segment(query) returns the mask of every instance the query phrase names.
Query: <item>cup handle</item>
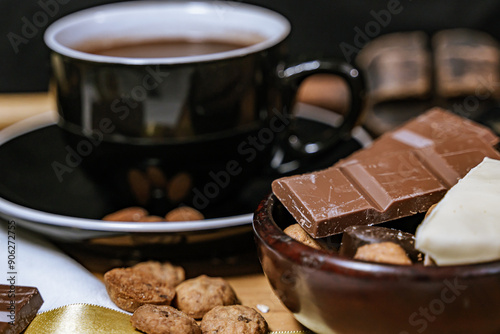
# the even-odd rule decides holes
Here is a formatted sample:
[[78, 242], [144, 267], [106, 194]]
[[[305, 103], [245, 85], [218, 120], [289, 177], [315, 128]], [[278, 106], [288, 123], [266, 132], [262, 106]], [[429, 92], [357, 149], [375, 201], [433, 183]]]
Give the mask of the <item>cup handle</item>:
[[306, 157], [311, 157], [322, 153], [331, 149], [342, 139], [348, 137], [360, 118], [363, 111], [365, 96], [365, 85], [364, 80], [360, 72], [354, 67], [347, 63], [331, 60], [314, 60], [301, 63], [288, 67], [279, 69], [277, 74], [284, 87], [283, 91], [285, 101], [294, 101], [301, 83], [308, 77], [315, 74], [328, 74], [337, 75], [344, 79], [349, 88], [350, 94], [350, 107], [344, 115], [342, 123], [337, 127], [326, 130], [313, 141], [303, 142], [291, 129], [286, 140], [285, 145], [288, 151], [299, 159]]

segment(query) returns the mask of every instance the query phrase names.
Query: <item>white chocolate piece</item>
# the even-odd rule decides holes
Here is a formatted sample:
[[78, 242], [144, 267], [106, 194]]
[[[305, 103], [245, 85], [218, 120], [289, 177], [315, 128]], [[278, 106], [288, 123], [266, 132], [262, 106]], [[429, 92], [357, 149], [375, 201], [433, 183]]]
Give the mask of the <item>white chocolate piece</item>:
[[429, 255], [437, 265], [456, 265], [477, 263], [491, 261], [500, 259], [500, 160], [485, 158], [481, 163], [471, 170], [468, 174], [449, 190], [442, 200], [437, 204], [417, 229], [415, 237], [415, 247], [420, 251]]

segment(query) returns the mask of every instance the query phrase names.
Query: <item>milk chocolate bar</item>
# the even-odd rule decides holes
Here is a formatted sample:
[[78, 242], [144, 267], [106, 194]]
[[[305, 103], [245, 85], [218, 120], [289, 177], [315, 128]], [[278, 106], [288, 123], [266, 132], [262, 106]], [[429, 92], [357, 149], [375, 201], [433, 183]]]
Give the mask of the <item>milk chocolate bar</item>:
[[454, 185], [485, 157], [500, 159], [500, 154], [493, 148], [500, 140], [490, 129], [466, 119], [438, 108], [434, 108], [397, 129], [385, 134], [375, 141], [372, 146], [355, 153], [325, 170], [278, 179], [272, 183], [273, 192], [302, 227], [315, 239], [343, 232], [346, 227], [356, 225], [372, 225], [424, 212], [441, 199], [450, 187]]
[[29, 325], [36, 315], [43, 303], [43, 300], [37, 288], [24, 286], [10, 285], [0, 285], [0, 333], [7, 334], [16, 334], [20, 333]]

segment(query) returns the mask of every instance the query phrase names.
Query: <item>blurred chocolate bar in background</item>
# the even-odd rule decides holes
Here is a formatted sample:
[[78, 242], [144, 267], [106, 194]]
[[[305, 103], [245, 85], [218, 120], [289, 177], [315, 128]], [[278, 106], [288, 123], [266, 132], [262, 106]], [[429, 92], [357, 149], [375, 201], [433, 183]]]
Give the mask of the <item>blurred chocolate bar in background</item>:
[[428, 39], [426, 34], [419, 31], [412, 32], [387, 34], [375, 39], [361, 50], [356, 60], [358, 66], [366, 72], [367, 78], [368, 98], [372, 105], [383, 101], [419, 98], [423, 99], [430, 96], [432, 83], [431, 62], [431, 55], [428, 49]]
[[473, 95], [484, 96], [491, 95], [496, 98], [500, 96], [499, 49], [499, 43], [487, 33], [468, 29], [452, 29], [441, 31], [435, 34], [432, 39], [432, 44], [434, 52], [435, 84], [437, 95], [444, 98]]
[[444, 108], [469, 119], [479, 120], [493, 108], [497, 108], [500, 97], [500, 53], [499, 42], [486, 32], [469, 29], [458, 28], [439, 31], [431, 35], [420, 31], [400, 32], [383, 35], [373, 40], [364, 47], [356, 58], [356, 64], [367, 76], [368, 99], [364, 127], [375, 137], [393, 129], [430, 108], [436, 106]]

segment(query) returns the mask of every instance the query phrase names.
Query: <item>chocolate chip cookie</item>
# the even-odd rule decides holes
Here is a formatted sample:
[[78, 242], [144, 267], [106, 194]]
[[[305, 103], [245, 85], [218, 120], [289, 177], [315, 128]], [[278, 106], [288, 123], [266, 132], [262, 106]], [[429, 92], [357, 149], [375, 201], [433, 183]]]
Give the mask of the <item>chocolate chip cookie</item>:
[[209, 334], [215, 333], [219, 334], [231, 334], [235, 333], [256, 334], [264, 334], [268, 333], [268, 325], [263, 316], [254, 309], [243, 305], [233, 305], [229, 306], [217, 306], [204, 315], [201, 324], [202, 334]]
[[129, 312], [133, 312], [140, 306], [145, 304], [170, 305], [175, 295], [175, 287], [169, 284], [162, 279], [155, 276], [149, 273], [131, 268], [115, 268], [105, 273], [104, 277], [104, 281], [108, 294], [113, 302], [122, 309]]
[[148, 334], [202, 334], [200, 327], [195, 320], [182, 312], [170, 306], [164, 305], [152, 305], [148, 304], [140, 307], [135, 311], [130, 320], [133, 326], [137, 329]]
[[175, 287], [185, 279], [185, 272], [183, 268], [179, 266], [176, 266], [168, 262], [163, 262], [163, 263], [156, 261], [147, 261], [136, 264], [132, 268], [132, 269], [141, 271], [145, 273], [150, 274], [158, 278]]
[[209, 311], [216, 306], [231, 305], [238, 303], [237, 297], [234, 291], [227, 281], [222, 278], [214, 277], [209, 277], [205, 275], [202, 275], [195, 278], [184, 281], [176, 287], [176, 297], [174, 301], [174, 306], [188, 315], [196, 319], [200, 319]]

